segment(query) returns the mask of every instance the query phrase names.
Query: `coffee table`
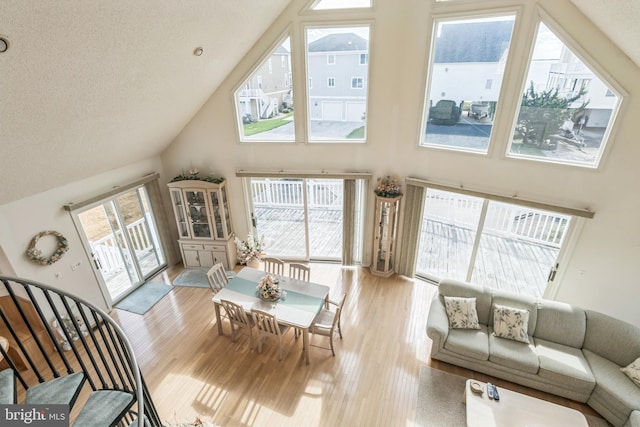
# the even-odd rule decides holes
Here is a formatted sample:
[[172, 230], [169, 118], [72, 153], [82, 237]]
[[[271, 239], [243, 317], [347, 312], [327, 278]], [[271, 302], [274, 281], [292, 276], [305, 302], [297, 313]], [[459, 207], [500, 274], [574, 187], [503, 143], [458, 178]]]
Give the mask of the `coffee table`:
[[[467, 427], [554, 427], [564, 427], [568, 426], [577, 427], [589, 427], [584, 415], [576, 410], [522, 394], [502, 388], [498, 388], [500, 400], [496, 401], [488, 398], [486, 384], [479, 381], [470, 379], [466, 381], [464, 399], [466, 406]], [[470, 382], [478, 382], [485, 392], [481, 395], [473, 393], [470, 388]]]

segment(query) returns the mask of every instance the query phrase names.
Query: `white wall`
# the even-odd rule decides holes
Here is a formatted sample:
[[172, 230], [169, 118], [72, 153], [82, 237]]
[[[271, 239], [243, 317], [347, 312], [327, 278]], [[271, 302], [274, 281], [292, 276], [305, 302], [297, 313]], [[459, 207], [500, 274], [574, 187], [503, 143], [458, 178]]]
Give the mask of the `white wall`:
[[[0, 245], [5, 255], [0, 266], [6, 274], [28, 279], [54, 286], [79, 296], [93, 303], [103, 309], [107, 309], [107, 304], [101, 292], [90, 261], [85, 252], [69, 212], [63, 209], [63, 205], [73, 201], [78, 202], [111, 190], [114, 186], [138, 179], [150, 172], [163, 172], [159, 156], [146, 160], [98, 175], [0, 206]], [[54, 230], [63, 234], [69, 240], [69, 251], [57, 262], [49, 266], [42, 266], [35, 263], [26, 256], [26, 250], [33, 236], [44, 230]], [[71, 265], [80, 262], [80, 268], [71, 271]], [[45, 247], [38, 246], [46, 253]], [[59, 278], [54, 276], [59, 272]]]
[[[162, 159], [168, 178], [193, 165], [204, 171], [212, 170], [228, 179], [236, 232], [241, 235], [247, 231], [241, 181], [234, 176], [237, 169], [301, 170], [312, 171], [327, 169], [372, 171], [375, 178], [388, 173], [425, 178], [435, 181], [577, 208], [590, 208], [596, 212], [594, 219], [585, 220], [569, 262], [561, 266], [557, 299], [598, 310], [640, 325], [640, 310], [635, 309], [640, 298], [640, 286], [636, 285], [640, 271], [640, 228], [636, 213], [640, 211], [640, 198], [633, 185], [640, 182], [640, 169], [636, 166], [640, 155], [635, 119], [640, 113], [640, 70], [568, 2], [539, 1], [546, 10], [585, 51], [606, 69], [629, 94], [601, 168], [597, 171], [504, 158], [512, 116], [506, 108], [497, 118], [504, 125], [494, 131], [495, 140], [488, 156], [467, 154], [418, 147], [430, 34], [432, 2], [420, 0], [376, 0], [374, 11], [350, 15], [323, 13], [326, 18], [363, 18], [373, 21], [370, 58], [370, 88], [366, 144], [283, 144], [239, 143], [235, 126], [232, 90], [290, 25], [294, 36], [302, 36], [304, 22], [318, 22], [314, 16], [299, 14], [304, 1], [293, 1], [164, 153]], [[519, 35], [512, 41], [516, 70], [506, 74], [504, 83], [512, 94], [502, 105], [517, 105], [529, 49], [526, 39]], [[303, 63], [297, 50], [303, 43], [292, 39], [294, 82], [298, 87], [304, 86]], [[526, 21], [517, 23], [525, 32], [532, 33], [535, 4], [526, 0], [520, 0]], [[296, 121], [304, 121], [304, 103], [300, 93], [296, 93]], [[366, 257], [370, 256], [371, 238], [367, 236]], [[450, 3], [453, 9], [475, 2]], [[492, 6], [519, 3], [492, 1]], [[372, 229], [370, 211], [366, 230]]]

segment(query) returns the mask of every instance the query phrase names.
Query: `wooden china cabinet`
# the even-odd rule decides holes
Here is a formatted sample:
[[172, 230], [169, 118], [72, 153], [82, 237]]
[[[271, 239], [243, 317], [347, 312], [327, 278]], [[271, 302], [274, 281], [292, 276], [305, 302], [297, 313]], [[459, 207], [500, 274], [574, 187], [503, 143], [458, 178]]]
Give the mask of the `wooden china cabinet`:
[[236, 262], [236, 250], [228, 201], [226, 182], [216, 183], [199, 180], [182, 180], [168, 183], [173, 208], [179, 235], [178, 241], [183, 261], [185, 267], [210, 267], [219, 262], [223, 263], [226, 269], [232, 269]]
[[389, 277], [395, 273], [394, 257], [395, 253], [397, 226], [399, 216], [400, 202], [402, 195], [394, 197], [384, 197], [376, 195], [376, 204], [374, 224], [374, 238], [373, 259], [371, 265], [371, 273], [378, 276]]

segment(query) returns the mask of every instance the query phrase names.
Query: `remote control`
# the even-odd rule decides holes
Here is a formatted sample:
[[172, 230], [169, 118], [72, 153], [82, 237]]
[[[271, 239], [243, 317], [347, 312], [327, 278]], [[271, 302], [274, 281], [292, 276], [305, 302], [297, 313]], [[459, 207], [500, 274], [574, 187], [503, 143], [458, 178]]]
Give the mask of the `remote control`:
[[494, 394], [494, 387], [491, 383], [487, 383], [487, 391], [489, 399], [494, 399], [495, 395]]
[[492, 385], [494, 400], [499, 401], [500, 397], [496, 386], [494, 385]]

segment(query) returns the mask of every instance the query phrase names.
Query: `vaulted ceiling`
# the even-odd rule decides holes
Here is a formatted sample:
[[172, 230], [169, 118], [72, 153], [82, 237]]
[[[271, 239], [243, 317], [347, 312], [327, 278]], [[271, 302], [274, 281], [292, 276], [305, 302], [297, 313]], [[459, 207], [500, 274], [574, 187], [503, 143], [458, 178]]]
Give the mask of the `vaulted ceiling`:
[[[9, 40], [10, 46], [0, 57], [0, 205], [12, 201], [159, 154], [166, 148], [291, 0], [188, 0], [112, 0], [100, 2], [16, 0], [3, 0], [0, 4], [0, 34]], [[640, 0], [571, 0], [636, 63], [640, 63]], [[197, 47], [204, 48], [201, 56], [193, 55]]]

